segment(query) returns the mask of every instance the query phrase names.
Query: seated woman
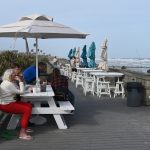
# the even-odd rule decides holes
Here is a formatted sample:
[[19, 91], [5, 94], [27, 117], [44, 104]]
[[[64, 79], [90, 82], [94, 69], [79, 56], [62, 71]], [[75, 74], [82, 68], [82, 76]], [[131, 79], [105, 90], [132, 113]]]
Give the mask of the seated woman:
[[[2, 80], [3, 80], [0, 86], [1, 90], [0, 88], [1, 93], [0, 98], [0, 110], [6, 112], [15, 114], [19, 114], [22, 116], [21, 119], [21, 128], [19, 136], [20, 139], [29, 140], [33, 139], [32, 138], [31, 136], [27, 134], [27, 129], [29, 120], [32, 110], [32, 106], [30, 103], [18, 101], [14, 100], [15, 93], [16, 94], [22, 94], [24, 91], [24, 84], [19, 76], [16, 76], [14, 70], [15, 69], [7, 69], [4, 73]], [[15, 80], [18, 80], [19, 84], [19, 87], [16, 83]]]

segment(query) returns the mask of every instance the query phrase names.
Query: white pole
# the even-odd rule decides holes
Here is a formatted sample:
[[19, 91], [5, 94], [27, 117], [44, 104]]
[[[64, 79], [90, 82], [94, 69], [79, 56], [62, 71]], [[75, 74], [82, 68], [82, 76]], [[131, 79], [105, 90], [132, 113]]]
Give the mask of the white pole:
[[26, 53], [29, 54], [29, 47], [27, 39], [28, 38], [24, 38], [26, 46]]
[[38, 83], [38, 39], [36, 37], [36, 83]]

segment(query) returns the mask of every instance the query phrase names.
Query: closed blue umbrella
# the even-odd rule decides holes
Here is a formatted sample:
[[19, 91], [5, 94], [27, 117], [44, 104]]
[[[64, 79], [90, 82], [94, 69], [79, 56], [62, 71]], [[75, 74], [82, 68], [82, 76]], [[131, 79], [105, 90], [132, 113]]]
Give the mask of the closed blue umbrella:
[[87, 55], [86, 46], [85, 44], [82, 50], [81, 59], [82, 57], [83, 61], [81, 64], [82, 67], [88, 67], [87, 59]]
[[76, 50], [76, 46], [72, 51], [72, 58], [74, 56], [75, 58]]
[[69, 59], [73, 58], [72, 57], [72, 50], [71, 48], [68, 55]]
[[95, 68], [96, 67], [95, 58], [95, 53], [96, 47], [95, 42], [92, 42], [89, 48], [88, 55], [88, 56], [90, 59], [89, 65], [88, 63], [89, 68]]

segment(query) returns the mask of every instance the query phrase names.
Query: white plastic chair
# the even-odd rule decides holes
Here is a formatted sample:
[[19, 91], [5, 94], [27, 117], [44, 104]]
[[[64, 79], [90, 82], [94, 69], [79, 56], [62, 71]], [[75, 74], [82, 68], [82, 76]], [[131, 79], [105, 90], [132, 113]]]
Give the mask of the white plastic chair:
[[83, 88], [83, 75], [81, 74], [77, 74], [76, 77], [76, 87], [77, 89], [78, 85], [81, 85]]
[[97, 85], [96, 83], [97, 89], [96, 87], [97, 91], [97, 96], [101, 97], [101, 95], [109, 95], [111, 99], [110, 85], [110, 82], [109, 81], [105, 81], [105, 77], [99, 77], [97, 80]]
[[87, 92], [91, 92], [93, 95], [94, 97], [94, 88], [95, 90], [94, 85], [95, 85], [94, 78], [92, 77], [88, 77], [84, 78], [84, 86], [83, 86], [85, 97]]
[[74, 71], [72, 72], [71, 81], [73, 82], [77, 81], [76, 80], [77, 73]]
[[114, 89], [114, 98], [118, 95], [120, 95], [121, 93], [123, 99], [125, 97], [125, 95], [124, 84], [123, 86], [124, 83], [120, 81], [117, 81]]

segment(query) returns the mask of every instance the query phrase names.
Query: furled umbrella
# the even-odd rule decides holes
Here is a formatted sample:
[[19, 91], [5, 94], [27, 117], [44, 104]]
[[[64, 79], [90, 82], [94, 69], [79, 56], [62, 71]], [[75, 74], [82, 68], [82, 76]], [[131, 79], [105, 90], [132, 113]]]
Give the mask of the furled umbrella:
[[76, 53], [76, 47], [74, 47], [74, 49], [72, 51], [72, 57], [75, 57]]
[[36, 45], [36, 81], [38, 81], [38, 39], [57, 38], [86, 38], [87, 34], [80, 32], [70, 27], [57, 23], [53, 22], [53, 18], [45, 15], [41, 15], [35, 14], [34, 15], [26, 16], [22, 17], [19, 21], [11, 24], [0, 26], [0, 37], [4, 37], [23, 38], [35, 38], [36, 42], [35, 47]]
[[76, 66], [79, 67], [80, 63], [80, 47], [78, 47], [78, 50], [77, 48], [75, 56], [76, 58]]
[[95, 42], [92, 42], [89, 48], [88, 55], [88, 56], [90, 59], [89, 65], [88, 63], [89, 68], [95, 68], [96, 67], [95, 58], [95, 53], [96, 47]]
[[83, 61], [82, 60], [81, 66], [84, 67], [88, 68], [87, 55], [86, 45], [84, 45], [84, 48], [83, 46], [81, 57]]
[[73, 58], [72, 57], [72, 50], [71, 48], [68, 55], [69, 59]]
[[106, 38], [102, 44], [101, 48], [100, 61], [100, 62], [98, 66], [99, 69], [106, 71], [108, 71], [108, 63], [107, 50], [107, 40]]

